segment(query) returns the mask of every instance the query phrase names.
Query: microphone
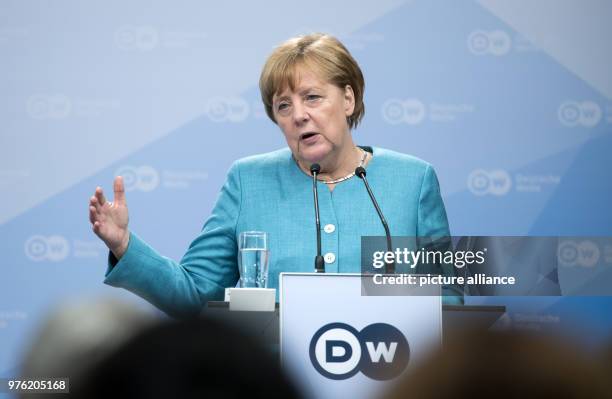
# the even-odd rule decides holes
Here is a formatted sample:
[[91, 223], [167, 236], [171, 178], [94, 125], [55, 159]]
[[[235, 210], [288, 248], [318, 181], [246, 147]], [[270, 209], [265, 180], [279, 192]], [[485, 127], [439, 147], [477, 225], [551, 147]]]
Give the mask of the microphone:
[[317, 176], [321, 169], [319, 164], [313, 163], [310, 168], [311, 174], [313, 178], [313, 194], [314, 198], [315, 220], [316, 227], [317, 245], [317, 253], [315, 257], [315, 273], [325, 273], [324, 260], [321, 254], [321, 237], [320, 218], [318, 202]]
[[[376, 210], [385, 230], [387, 245], [387, 249], [389, 252], [393, 252], [393, 248], [389, 228], [387, 223], [378, 204], [370, 187], [366, 178], [366, 170], [360, 166], [355, 169], [355, 175], [362, 179], [373, 204]], [[395, 260], [390, 262], [386, 263], [386, 274], [393, 274], [395, 271]]]

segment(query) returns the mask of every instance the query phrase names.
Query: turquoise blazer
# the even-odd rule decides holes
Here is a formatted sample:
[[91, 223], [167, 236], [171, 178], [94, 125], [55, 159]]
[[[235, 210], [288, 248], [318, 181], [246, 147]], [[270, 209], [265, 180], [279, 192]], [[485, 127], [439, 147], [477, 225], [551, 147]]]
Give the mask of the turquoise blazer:
[[[105, 283], [112, 286], [125, 288], [144, 298], [171, 316], [186, 317], [199, 313], [208, 300], [223, 300], [225, 287], [235, 287], [239, 277], [237, 262], [237, 236], [244, 231], [264, 231], [268, 233], [270, 254], [268, 287], [278, 288], [279, 272], [313, 272], [316, 241], [312, 187], [312, 179], [297, 166], [289, 149], [285, 148], [274, 152], [249, 157], [236, 161], [231, 168], [210, 216], [179, 263], [160, 255], [132, 232], [127, 250], [118, 262], [110, 253]], [[367, 179], [388, 222], [392, 236], [449, 236], [448, 222], [436, 175], [431, 165], [415, 157], [375, 147], [372, 158], [367, 166]], [[361, 180], [355, 177], [336, 185], [331, 192], [324, 183], [318, 183], [321, 226], [322, 252], [326, 259], [325, 270], [329, 273], [359, 273], [361, 269], [361, 236], [384, 236], [385, 232]]]

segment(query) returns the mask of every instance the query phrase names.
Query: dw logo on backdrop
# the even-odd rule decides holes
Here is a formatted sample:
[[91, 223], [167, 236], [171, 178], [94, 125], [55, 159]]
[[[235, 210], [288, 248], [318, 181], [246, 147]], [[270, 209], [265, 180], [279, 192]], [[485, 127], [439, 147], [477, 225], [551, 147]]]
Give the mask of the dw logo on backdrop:
[[27, 110], [30, 117], [34, 119], [53, 119], [57, 120], [66, 118], [70, 115], [72, 108], [72, 102], [68, 97], [62, 94], [35, 94], [30, 97], [27, 102]]
[[315, 369], [324, 377], [335, 380], [342, 380], [350, 378], [360, 371], [370, 378], [377, 380], [388, 380], [399, 376], [407, 367], [410, 354], [410, 347], [404, 335], [395, 327], [385, 323], [377, 323], [368, 325], [360, 331], [345, 323], [336, 322], [327, 324], [317, 330], [310, 342], [310, 359]]
[[602, 111], [599, 105], [592, 101], [584, 101], [580, 102], [574, 101], [566, 101], [559, 106], [558, 113], [558, 118], [562, 124], [568, 127], [573, 127], [577, 126], [590, 128], [596, 126], [602, 118]]
[[124, 185], [125, 191], [140, 190], [138, 191], [148, 192], [154, 190], [159, 184], [160, 179], [158, 171], [151, 166], [147, 165], [137, 166], [125, 165], [118, 168], [115, 173], [115, 176], [123, 176]]
[[231, 122], [236, 123], [243, 122], [249, 115], [250, 111], [250, 107], [248, 102], [242, 98], [238, 97], [217, 97], [209, 100], [206, 105], [206, 114], [211, 121], [219, 123], [220, 122]]
[[583, 240], [579, 242], [570, 240], [565, 240], [558, 246], [558, 259], [560, 264], [564, 266], [594, 267], [599, 262], [600, 256], [600, 250], [597, 244], [589, 240]]
[[516, 192], [527, 193], [538, 193], [552, 189], [561, 182], [561, 176], [548, 173], [529, 174], [521, 173], [516, 173], [512, 177], [507, 170], [501, 169], [486, 170], [482, 169], [475, 169], [468, 175], [467, 182], [467, 186], [470, 192], [477, 196], [483, 196], [487, 195], [498, 196], [504, 196], [508, 194], [513, 187]]
[[401, 124], [416, 125], [420, 124], [426, 120], [433, 122], [454, 122], [461, 118], [473, 113], [476, 109], [474, 105], [467, 103], [452, 103], [452, 104], [433, 101], [427, 104], [418, 99], [414, 98], [403, 99], [397, 98], [390, 98], [383, 103], [381, 108], [383, 120], [391, 125], [397, 125]]
[[68, 241], [65, 237], [58, 235], [47, 236], [38, 235], [34, 235], [27, 240], [24, 246], [26, 256], [31, 260], [36, 262], [46, 260], [57, 262], [64, 260], [68, 257], [70, 250], [70, 246]]
[[123, 176], [124, 186], [126, 191], [139, 191], [147, 193], [157, 189], [159, 187], [166, 189], [187, 189], [201, 186], [203, 181], [208, 180], [208, 172], [204, 170], [198, 169], [169, 170], [165, 169], [159, 170], [150, 165], [123, 165], [115, 170], [114, 176]]
[[121, 108], [121, 103], [118, 99], [108, 98], [95, 98], [69, 97], [63, 94], [38, 93], [30, 96], [26, 104], [28, 116], [34, 120], [59, 121], [74, 117], [84, 118], [105, 116], [109, 112], [116, 111]]
[[207, 33], [200, 31], [186, 31], [182, 29], [178, 30], [161, 29], [157, 27], [145, 25], [125, 25], [114, 31], [114, 42], [117, 48], [126, 51], [147, 52], [161, 48], [168, 49], [177, 49], [182, 50], [192, 48], [203, 44], [208, 35]]
[[507, 171], [499, 169], [495, 170], [487, 171], [480, 169], [472, 171], [468, 177], [468, 189], [474, 194], [480, 196], [488, 194], [499, 196], [507, 194], [511, 187], [512, 181]]
[[382, 107], [382, 112], [384, 120], [388, 123], [394, 125], [405, 123], [412, 125], [419, 124], [425, 118], [426, 112], [425, 105], [420, 101], [416, 99], [404, 99], [406, 100], [392, 98], [386, 101]]
[[511, 50], [512, 42], [510, 36], [506, 32], [499, 30], [490, 31], [476, 30], [471, 33], [468, 37], [468, 47], [471, 53], [475, 55], [483, 55], [488, 54], [496, 56], [506, 55]]

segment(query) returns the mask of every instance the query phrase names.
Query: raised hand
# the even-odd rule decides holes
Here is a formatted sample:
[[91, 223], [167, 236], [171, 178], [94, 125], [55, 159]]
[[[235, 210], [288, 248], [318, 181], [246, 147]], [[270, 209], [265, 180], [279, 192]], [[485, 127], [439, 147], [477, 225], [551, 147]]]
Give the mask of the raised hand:
[[94, 232], [106, 245], [113, 253], [117, 259], [120, 259], [127, 249], [129, 241], [129, 236], [128, 223], [129, 219], [124, 187], [122, 176], [117, 176], [114, 180], [114, 197], [113, 202], [108, 202], [105, 197], [101, 187], [97, 187], [94, 194], [90, 199], [89, 208], [89, 218]]

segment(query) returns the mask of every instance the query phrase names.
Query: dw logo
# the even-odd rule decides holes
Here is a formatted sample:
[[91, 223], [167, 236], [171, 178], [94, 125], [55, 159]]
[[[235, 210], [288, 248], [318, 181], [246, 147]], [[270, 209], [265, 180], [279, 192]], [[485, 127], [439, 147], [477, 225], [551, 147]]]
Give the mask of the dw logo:
[[501, 56], [507, 54], [511, 49], [512, 42], [510, 36], [505, 31], [497, 30], [491, 31], [489, 32], [481, 30], [475, 30], [468, 37], [468, 47], [471, 53], [475, 55], [481, 55], [490, 54], [496, 56]]
[[130, 50], [149, 51], [155, 48], [159, 42], [159, 34], [157, 30], [150, 26], [131, 26], [127, 25], [118, 29], [115, 33], [115, 37], [114, 37], [116, 46], [122, 50]]
[[249, 104], [243, 99], [239, 97], [229, 97], [225, 98], [219, 97], [217, 98], [213, 98], [208, 101], [206, 107], [206, 114], [211, 121], [216, 122], [242, 122], [248, 117], [250, 109]]
[[63, 236], [55, 235], [49, 236], [36, 235], [29, 237], [24, 246], [26, 256], [31, 260], [37, 262], [47, 260], [57, 262], [64, 260], [68, 257], [70, 250], [70, 246], [67, 239]]
[[416, 125], [422, 122], [426, 115], [426, 107], [420, 100], [412, 98], [404, 100], [393, 98], [386, 101], [382, 106], [382, 114], [385, 121], [390, 124], [395, 125], [403, 123], [412, 125]]
[[73, 109], [71, 100], [66, 96], [62, 94], [35, 94], [28, 99], [27, 106], [27, 110], [30, 117], [34, 119], [49, 119], [58, 120], [67, 118]]
[[123, 176], [124, 186], [126, 191], [138, 190], [145, 192], [149, 192], [157, 188], [159, 184], [160, 178], [158, 171], [154, 168], [152, 166], [144, 165], [138, 167], [127, 165], [119, 167], [115, 172], [115, 176]]
[[322, 375], [330, 379], [339, 380], [348, 379], [360, 371], [370, 378], [377, 380], [388, 380], [396, 377], [402, 373], [408, 364], [410, 353], [409, 345], [405, 337], [397, 328], [385, 323], [376, 323], [367, 326], [359, 332], [351, 326], [344, 323], [337, 322], [328, 324], [320, 328], [314, 335], [310, 343], [310, 359], [315, 369]]
[[597, 103], [590, 101], [577, 102], [575, 101], [568, 101], [561, 104], [558, 110], [558, 118], [562, 124], [568, 127], [582, 126], [583, 127], [592, 128], [598, 124], [602, 117], [602, 111], [600, 107]]
[[472, 171], [468, 177], [468, 189], [474, 194], [480, 196], [491, 194], [497, 196], [501, 196], [508, 193], [512, 185], [512, 181], [510, 176], [507, 171], [499, 169], [495, 170], [487, 171], [480, 169]]
[[568, 240], [559, 244], [558, 251], [558, 257], [559, 263], [565, 266], [594, 267], [598, 262], [600, 258], [600, 250], [596, 243], [588, 240], [584, 240], [579, 242]]

